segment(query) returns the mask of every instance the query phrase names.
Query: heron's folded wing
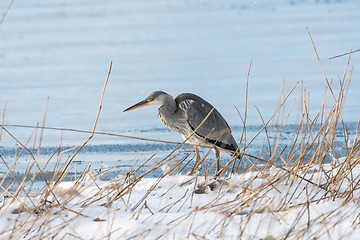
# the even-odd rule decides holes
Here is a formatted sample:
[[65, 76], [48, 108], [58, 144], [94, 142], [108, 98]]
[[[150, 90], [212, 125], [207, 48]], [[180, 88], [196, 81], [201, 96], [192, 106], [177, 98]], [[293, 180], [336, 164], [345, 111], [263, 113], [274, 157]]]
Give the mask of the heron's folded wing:
[[[232, 150], [235, 150], [237, 146], [235, 141], [231, 133], [231, 129], [225, 120], [222, 116], [212, 105], [200, 98], [198, 99], [189, 99], [182, 101], [179, 105], [181, 109], [186, 113], [187, 121], [191, 128], [193, 130], [197, 129], [195, 133], [198, 136], [221, 148]], [[212, 108], [214, 110], [211, 112]], [[207, 119], [204, 121], [205, 117]]]

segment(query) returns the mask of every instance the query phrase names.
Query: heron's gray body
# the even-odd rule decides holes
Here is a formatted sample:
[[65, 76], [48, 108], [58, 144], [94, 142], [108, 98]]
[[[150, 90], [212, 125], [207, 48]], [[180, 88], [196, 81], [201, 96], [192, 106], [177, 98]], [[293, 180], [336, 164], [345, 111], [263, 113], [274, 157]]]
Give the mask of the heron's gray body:
[[231, 133], [231, 129], [225, 120], [217, 110], [209, 103], [200, 97], [190, 93], [182, 93], [174, 99], [169, 95], [167, 93], [167, 102], [175, 102], [175, 104], [165, 104], [158, 109], [158, 115], [162, 123], [169, 128], [181, 134], [184, 139], [188, 138], [191, 135], [188, 142], [194, 145], [214, 147], [234, 151], [237, 149], [237, 144]]

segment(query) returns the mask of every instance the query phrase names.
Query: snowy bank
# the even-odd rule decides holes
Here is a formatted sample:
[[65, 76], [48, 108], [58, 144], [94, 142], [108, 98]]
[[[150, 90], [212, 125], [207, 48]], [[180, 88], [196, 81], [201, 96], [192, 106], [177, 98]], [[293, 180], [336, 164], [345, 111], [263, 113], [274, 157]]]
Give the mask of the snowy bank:
[[100, 181], [99, 176], [90, 171], [76, 181], [61, 183], [46, 194], [15, 198], [7, 197], [1, 206], [1, 238], [24, 239], [46, 238], [65, 239], [154, 239], [162, 238], [167, 239], [287, 239], [344, 239], [357, 239], [359, 232], [360, 215], [358, 181], [360, 177], [360, 168], [356, 165], [341, 181], [341, 186], [334, 182], [336, 174], [347, 168], [345, 164], [334, 167], [328, 165], [316, 166], [294, 174], [282, 169], [274, 168], [260, 172], [250, 172], [225, 179], [214, 180], [210, 178], [180, 175], [138, 179], [125, 176], [118, 176], [111, 181]]

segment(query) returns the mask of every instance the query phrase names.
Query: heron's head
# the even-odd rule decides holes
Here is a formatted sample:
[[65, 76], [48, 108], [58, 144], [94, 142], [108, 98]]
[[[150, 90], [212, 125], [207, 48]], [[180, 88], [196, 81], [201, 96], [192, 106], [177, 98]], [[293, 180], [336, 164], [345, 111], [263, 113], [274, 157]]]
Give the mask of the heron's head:
[[165, 102], [167, 98], [171, 97], [170, 95], [162, 91], [156, 91], [152, 93], [144, 100], [143, 100], [128, 108], [123, 111], [124, 112], [147, 106], [160, 105], [164, 105]]

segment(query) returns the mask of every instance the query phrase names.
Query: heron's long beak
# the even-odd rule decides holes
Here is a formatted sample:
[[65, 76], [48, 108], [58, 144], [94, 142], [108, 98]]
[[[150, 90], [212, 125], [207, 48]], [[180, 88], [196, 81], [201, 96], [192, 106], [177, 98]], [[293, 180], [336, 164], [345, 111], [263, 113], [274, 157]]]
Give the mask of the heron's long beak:
[[123, 111], [124, 112], [132, 110], [143, 107], [150, 105], [151, 102], [147, 100], [142, 100], [144, 101], [141, 101], [138, 103], [128, 108]]

